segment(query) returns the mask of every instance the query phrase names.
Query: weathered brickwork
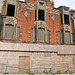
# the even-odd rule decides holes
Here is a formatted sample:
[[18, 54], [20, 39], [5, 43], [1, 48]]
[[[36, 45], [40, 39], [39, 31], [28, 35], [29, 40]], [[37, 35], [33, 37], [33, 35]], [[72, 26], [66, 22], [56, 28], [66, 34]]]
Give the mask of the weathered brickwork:
[[[34, 8], [34, 5], [31, 4], [28, 4], [25, 6], [25, 3], [18, 3], [19, 5], [18, 5], [18, 22], [17, 25], [20, 25], [22, 28], [20, 29], [20, 32], [22, 32], [22, 33], [20, 33], [20, 39], [22, 39], [22, 41], [27, 41], [30, 40], [30, 37], [29, 36], [31, 35], [28, 32], [30, 32], [30, 27], [33, 27], [34, 26], [34, 22], [33, 21], [34, 21], [34, 10], [31, 10], [26, 8]], [[21, 7], [22, 7], [22, 8]], [[25, 7], [25, 8], [24, 7]]]
[[[2, 29], [0, 33], [1, 33], [0, 38], [1, 36], [2, 41], [23, 42], [41, 43], [58, 44], [74, 44], [75, 40], [75, 39], [74, 28], [75, 30], [74, 21], [75, 11], [71, 11], [70, 12], [69, 7], [67, 7], [63, 6], [58, 8], [54, 8], [54, 2], [52, 2], [49, 0], [29, 0], [21, 1], [13, 0], [15, 1], [3, 0], [4, 1], [1, 0], [2, 14], [3, 21], [3, 25]], [[11, 25], [15, 28], [10, 31], [14, 32], [12, 34], [12, 39], [9, 38], [10, 35], [11, 33], [9, 35], [9, 30], [8, 30], [10, 28], [10, 24]], [[6, 38], [6, 34], [8, 37], [8, 38]], [[7, 26], [8, 24], [8, 29], [7, 28], [6, 24]], [[10, 19], [11, 17], [11, 21], [10, 23]], [[5, 32], [6, 30], [7, 32], [7, 33]], [[10, 12], [11, 11], [13, 12]]]
[[[34, 73], [41, 72], [49, 72], [51, 71], [53, 73], [59, 71], [64, 72], [68, 71], [69, 72], [75, 72], [75, 47], [73, 44], [75, 44], [75, 10], [72, 10], [70, 11], [69, 7], [61, 6], [58, 8], [54, 8], [54, 2], [52, 2], [49, 0], [27, 0], [23, 1], [13, 0], [1, 0], [0, 17], [0, 41], [7, 41], [5, 42], [0, 42], [0, 72], [7, 73], [24, 72], [36, 72]], [[65, 45], [49, 45], [51, 44], [67, 44]], [[30, 44], [32, 43], [41, 43], [39, 44]], [[29, 44], [27, 43], [22, 43], [25, 42], [30, 42]], [[11, 43], [5, 43], [7, 42], [13, 42]], [[66, 45], [68, 44], [72, 44], [73, 45]], [[19, 41], [21, 43], [18, 43]], [[15, 43], [16, 41], [17, 43]]]

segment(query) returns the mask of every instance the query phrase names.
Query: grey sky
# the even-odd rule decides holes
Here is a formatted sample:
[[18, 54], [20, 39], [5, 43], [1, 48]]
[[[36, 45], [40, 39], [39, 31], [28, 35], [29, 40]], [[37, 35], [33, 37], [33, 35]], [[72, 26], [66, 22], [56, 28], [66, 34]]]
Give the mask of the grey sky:
[[[55, 4], [55, 7], [63, 6], [67, 6], [71, 8], [69, 9], [74, 9], [75, 11], [75, 0], [54, 0]], [[52, 1], [53, 0], [51, 0], [51, 1]]]
[[[70, 9], [74, 9], [75, 11], [75, 0], [54, 0], [55, 6], [55, 7], [64, 6], [70, 7]], [[21, 1], [22, 1], [23, 0], [21, 0]], [[53, 0], [51, 0], [51, 1], [52, 1]]]
[[67, 6], [71, 8], [69, 9], [74, 9], [75, 11], [75, 0], [54, 0], [55, 4], [55, 7], [63, 6]]

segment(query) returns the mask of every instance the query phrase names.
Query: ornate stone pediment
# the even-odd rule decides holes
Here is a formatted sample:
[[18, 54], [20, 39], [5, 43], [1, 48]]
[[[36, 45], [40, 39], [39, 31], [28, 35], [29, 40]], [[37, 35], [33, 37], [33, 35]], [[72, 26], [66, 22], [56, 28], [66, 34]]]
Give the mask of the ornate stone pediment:
[[9, 24], [14, 24], [14, 19], [9, 17], [6, 17], [6, 22]]
[[66, 24], [65, 29], [66, 31], [70, 31], [70, 26], [67, 26]]

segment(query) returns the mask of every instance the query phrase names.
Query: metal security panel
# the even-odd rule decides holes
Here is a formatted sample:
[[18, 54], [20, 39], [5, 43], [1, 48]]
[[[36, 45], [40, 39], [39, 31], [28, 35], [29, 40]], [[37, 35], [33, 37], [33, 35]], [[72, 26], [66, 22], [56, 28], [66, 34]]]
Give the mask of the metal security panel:
[[14, 31], [14, 26], [10, 24], [6, 24], [5, 27], [5, 39], [13, 39]]
[[41, 42], [45, 42], [45, 29], [43, 28], [39, 28], [38, 31], [38, 41]]
[[17, 27], [17, 41], [19, 41], [20, 37], [20, 27]]
[[33, 28], [31, 28], [30, 37], [30, 41], [33, 42]]
[[51, 43], [50, 42], [49, 34], [50, 36], [49, 31], [50, 30], [47, 30], [47, 43]]
[[70, 44], [70, 32], [65, 32], [65, 42], [66, 44]]

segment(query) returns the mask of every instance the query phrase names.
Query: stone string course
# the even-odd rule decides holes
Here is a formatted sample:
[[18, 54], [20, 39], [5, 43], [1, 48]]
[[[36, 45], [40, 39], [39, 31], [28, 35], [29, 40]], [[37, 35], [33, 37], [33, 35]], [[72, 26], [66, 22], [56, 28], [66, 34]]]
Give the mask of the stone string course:
[[75, 54], [75, 45], [54, 45], [40, 44], [36, 44], [22, 43], [12, 43], [0, 42], [0, 50], [6, 50], [7, 51], [8, 50], [13, 51], [11, 50], [16, 51], [37, 51], [37, 52], [42, 51], [45, 52], [43, 51], [48, 52], [57, 52], [59, 54]]

